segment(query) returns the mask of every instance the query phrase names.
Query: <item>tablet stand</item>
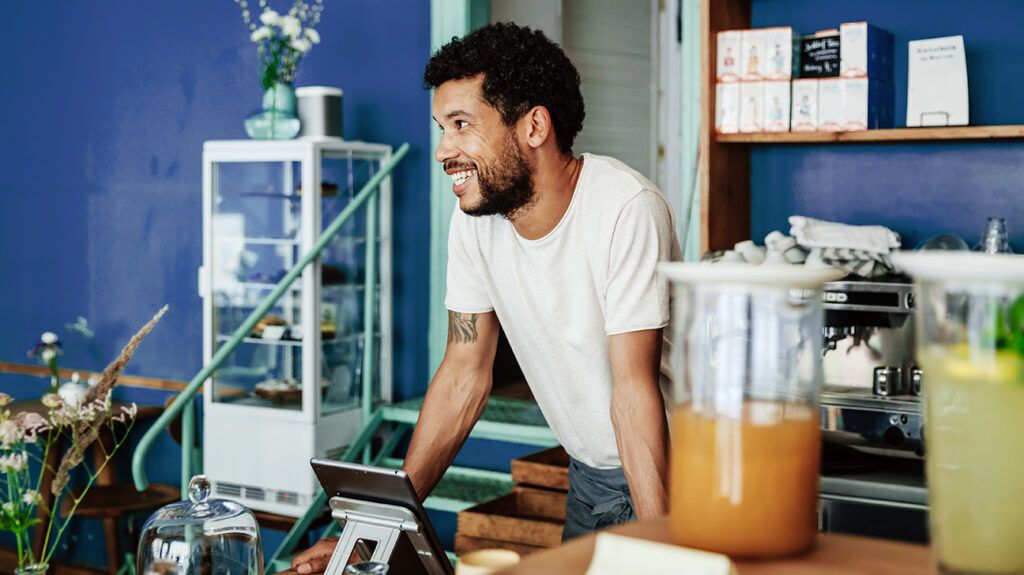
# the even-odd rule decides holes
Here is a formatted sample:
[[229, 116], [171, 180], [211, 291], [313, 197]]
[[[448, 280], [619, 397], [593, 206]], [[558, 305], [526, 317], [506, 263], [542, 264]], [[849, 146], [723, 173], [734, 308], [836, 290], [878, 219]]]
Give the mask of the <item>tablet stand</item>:
[[343, 525], [341, 536], [324, 575], [342, 575], [349, 559], [356, 550], [369, 542], [375, 543], [371, 556], [360, 559], [386, 563], [399, 573], [438, 575], [447, 575], [451, 569], [446, 569], [447, 557], [443, 563], [434, 554], [418, 520], [411, 511], [403, 507], [380, 503], [361, 501], [337, 496], [331, 498], [329, 502], [333, 517]]

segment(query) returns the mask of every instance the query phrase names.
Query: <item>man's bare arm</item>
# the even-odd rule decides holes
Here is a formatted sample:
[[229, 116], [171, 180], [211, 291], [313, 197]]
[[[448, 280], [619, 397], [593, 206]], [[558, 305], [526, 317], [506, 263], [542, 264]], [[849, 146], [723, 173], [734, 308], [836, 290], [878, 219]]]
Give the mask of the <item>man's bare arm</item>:
[[[455, 456], [486, 404], [492, 381], [492, 370], [498, 335], [498, 323], [494, 313], [472, 314], [449, 312], [449, 334], [445, 356], [427, 392], [404, 464], [404, 469], [408, 474], [418, 495], [423, 499], [431, 492]], [[338, 541], [336, 537], [327, 537], [292, 560], [292, 568], [301, 575], [323, 572], [328, 564]]]
[[478, 314], [449, 312], [448, 341], [445, 356], [429, 387], [411, 441], [403, 468], [408, 474], [418, 495], [423, 499], [432, 491], [452, 461], [485, 407], [492, 384], [492, 372], [498, 337], [498, 320], [493, 312]]
[[608, 339], [613, 379], [611, 414], [618, 449], [638, 518], [661, 516], [667, 512], [666, 486], [669, 440], [664, 401], [659, 384], [659, 373], [662, 338], [662, 329], [615, 334]]

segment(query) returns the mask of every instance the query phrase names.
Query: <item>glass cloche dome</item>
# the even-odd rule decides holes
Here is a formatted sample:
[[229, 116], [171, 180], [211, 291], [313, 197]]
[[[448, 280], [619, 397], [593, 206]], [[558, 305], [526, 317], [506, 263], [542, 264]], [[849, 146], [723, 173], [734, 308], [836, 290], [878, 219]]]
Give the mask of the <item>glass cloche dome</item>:
[[155, 512], [147, 521], [142, 531], [138, 551], [137, 575], [261, 575], [263, 571], [262, 550], [258, 523], [252, 512], [237, 502], [220, 499], [209, 499], [211, 484], [204, 475], [192, 477], [189, 487], [189, 500], [170, 504]]

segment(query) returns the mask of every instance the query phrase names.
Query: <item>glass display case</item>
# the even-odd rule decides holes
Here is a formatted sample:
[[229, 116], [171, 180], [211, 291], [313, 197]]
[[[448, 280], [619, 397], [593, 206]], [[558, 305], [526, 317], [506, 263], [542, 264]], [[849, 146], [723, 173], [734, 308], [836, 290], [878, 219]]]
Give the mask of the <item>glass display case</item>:
[[[218, 497], [233, 498], [253, 508], [291, 515], [303, 513], [318, 485], [307, 462], [313, 457], [338, 457], [363, 425], [363, 377], [372, 376], [370, 405], [391, 400], [391, 185], [388, 177], [379, 185], [377, 213], [368, 214], [369, 201], [358, 209], [320, 255], [257, 324], [204, 387], [204, 468]], [[300, 258], [314, 246], [323, 230], [346, 208], [356, 193], [392, 155], [390, 146], [325, 139], [281, 141], [211, 141], [204, 144], [204, 264], [199, 275], [204, 306], [204, 361], [208, 362]], [[367, 320], [371, 318], [373, 345], [367, 345]], [[375, 237], [367, 237], [368, 228], [376, 228]], [[370, 216], [377, 218], [375, 226], [368, 226]], [[368, 273], [368, 264], [374, 264], [376, 273]], [[368, 263], [368, 252], [377, 255]]]

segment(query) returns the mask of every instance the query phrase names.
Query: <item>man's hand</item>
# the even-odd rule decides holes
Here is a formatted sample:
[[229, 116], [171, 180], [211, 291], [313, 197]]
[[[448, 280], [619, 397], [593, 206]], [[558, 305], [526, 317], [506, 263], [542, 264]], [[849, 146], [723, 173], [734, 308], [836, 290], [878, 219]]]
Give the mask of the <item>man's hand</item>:
[[291, 564], [292, 569], [302, 575], [324, 572], [328, 565], [338, 543], [339, 537], [326, 537], [312, 547], [294, 557]]

